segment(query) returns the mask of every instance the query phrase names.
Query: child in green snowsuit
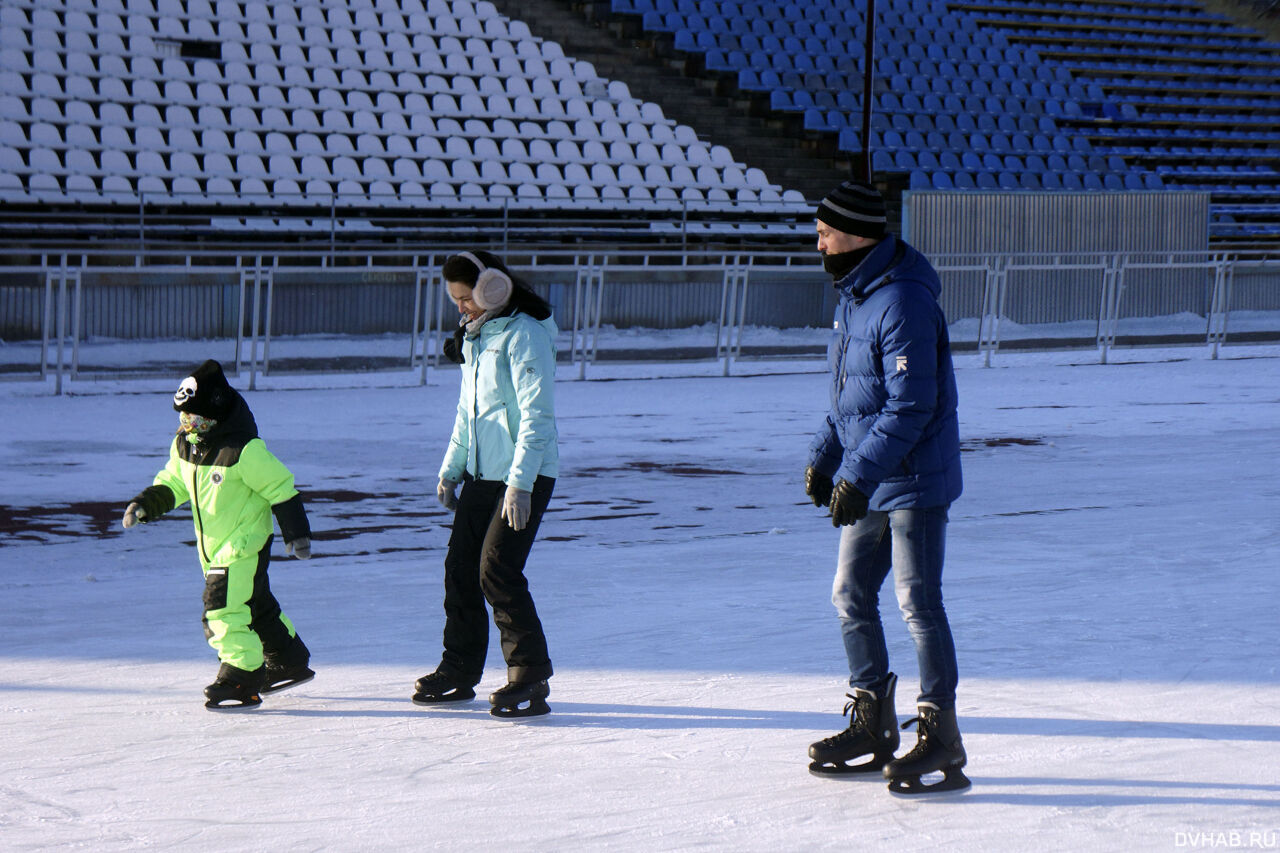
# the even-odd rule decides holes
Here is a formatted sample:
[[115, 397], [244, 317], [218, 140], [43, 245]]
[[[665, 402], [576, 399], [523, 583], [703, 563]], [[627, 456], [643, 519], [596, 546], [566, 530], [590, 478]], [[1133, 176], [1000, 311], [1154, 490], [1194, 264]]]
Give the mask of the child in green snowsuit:
[[271, 693], [310, 680], [309, 652], [270, 591], [267, 572], [273, 535], [272, 514], [279, 524], [287, 552], [303, 559], [310, 558], [310, 525], [291, 472], [265, 447], [246, 402], [227, 382], [220, 363], [209, 359], [184, 380], [174, 397], [174, 409], [180, 413], [180, 429], [171, 446], [168, 464], [155, 476], [153, 484], [133, 499], [122, 518], [125, 529], [154, 519], [190, 500], [200, 562], [205, 576], [204, 623], [208, 643], [217, 651], [221, 665], [215, 681], [205, 689], [208, 709], [257, 708], [262, 693]]

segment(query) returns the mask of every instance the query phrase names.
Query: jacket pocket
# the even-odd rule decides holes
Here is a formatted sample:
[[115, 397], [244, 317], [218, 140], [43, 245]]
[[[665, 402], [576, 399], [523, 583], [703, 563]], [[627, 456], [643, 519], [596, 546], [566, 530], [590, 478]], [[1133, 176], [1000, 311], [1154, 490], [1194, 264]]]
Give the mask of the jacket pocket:
[[212, 611], [224, 609], [227, 605], [228, 585], [228, 578], [229, 570], [225, 567], [211, 567], [208, 571], [205, 578], [206, 583], [203, 598], [204, 609], [206, 613]]

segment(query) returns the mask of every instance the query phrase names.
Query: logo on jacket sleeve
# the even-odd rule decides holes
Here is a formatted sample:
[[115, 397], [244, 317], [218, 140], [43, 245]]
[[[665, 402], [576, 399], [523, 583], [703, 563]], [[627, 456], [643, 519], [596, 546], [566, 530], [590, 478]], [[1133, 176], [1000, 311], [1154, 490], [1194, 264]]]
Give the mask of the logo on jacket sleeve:
[[895, 369], [897, 373], [903, 373], [907, 372], [908, 360], [906, 355], [896, 356], [895, 363]]

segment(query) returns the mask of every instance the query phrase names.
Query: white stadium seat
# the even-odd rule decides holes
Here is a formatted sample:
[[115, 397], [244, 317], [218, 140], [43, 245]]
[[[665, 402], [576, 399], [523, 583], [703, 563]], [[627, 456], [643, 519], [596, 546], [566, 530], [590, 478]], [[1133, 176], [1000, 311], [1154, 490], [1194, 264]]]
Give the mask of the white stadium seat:
[[[103, 193], [106, 200], [174, 193], [186, 203], [203, 195], [218, 204], [270, 193], [293, 200], [337, 194], [393, 206], [473, 203], [486, 194], [533, 206], [595, 205], [598, 199], [671, 202], [692, 187], [729, 200], [736, 188], [772, 198], [782, 193], [759, 169], [748, 169], [725, 148], [703, 144], [691, 129], [666, 119], [659, 105], [636, 100], [624, 82], [601, 79], [591, 63], [566, 56], [559, 43], [535, 38], [523, 21], [506, 19], [486, 0], [327, 0], [322, 4], [292, 0], [264, 4], [227, 0], [78, 0], [58, 13], [32, 0], [16, 0], [0, 9], [0, 150], [33, 159], [0, 167], [0, 194], [9, 199], [18, 191], [38, 198]], [[221, 60], [180, 57], [172, 43], [190, 38], [219, 44]], [[23, 175], [43, 176], [24, 185]]]

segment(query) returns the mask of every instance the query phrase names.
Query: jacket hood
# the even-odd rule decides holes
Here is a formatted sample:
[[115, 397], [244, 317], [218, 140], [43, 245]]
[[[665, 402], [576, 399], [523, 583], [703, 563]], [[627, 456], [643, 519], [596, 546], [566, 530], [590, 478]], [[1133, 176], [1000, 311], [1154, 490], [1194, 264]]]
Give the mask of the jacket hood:
[[941, 284], [933, 268], [919, 252], [893, 234], [888, 234], [854, 270], [833, 284], [846, 297], [859, 301], [864, 299], [888, 283], [901, 280], [914, 281], [924, 286], [936, 300], [941, 292]]

